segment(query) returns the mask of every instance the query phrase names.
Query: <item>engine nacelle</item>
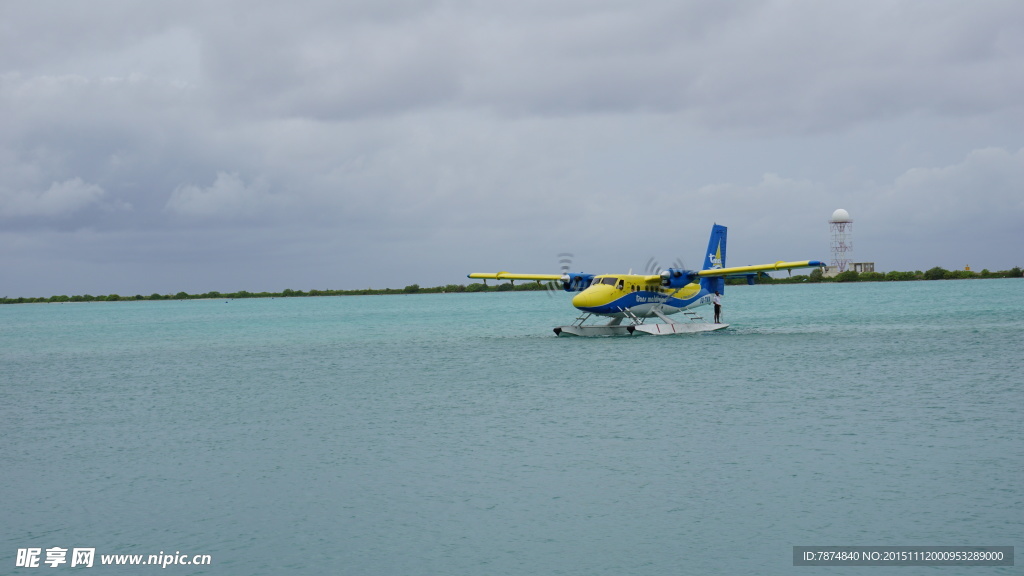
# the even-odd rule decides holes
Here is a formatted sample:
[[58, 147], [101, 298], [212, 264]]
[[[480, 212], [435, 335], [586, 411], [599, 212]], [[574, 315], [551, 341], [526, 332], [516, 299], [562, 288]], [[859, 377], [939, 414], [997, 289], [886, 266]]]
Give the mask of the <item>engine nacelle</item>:
[[682, 269], [670, 268], [661, 272], [661, 285], [668, 288], [679, 289], [695, 281], [697, 277], [697, 273], [693, 271]]
[[561, 276], [562, 288], [568, 292], [580, 292], [591, 286], [595, 274], [573, 273], [568, 273]]

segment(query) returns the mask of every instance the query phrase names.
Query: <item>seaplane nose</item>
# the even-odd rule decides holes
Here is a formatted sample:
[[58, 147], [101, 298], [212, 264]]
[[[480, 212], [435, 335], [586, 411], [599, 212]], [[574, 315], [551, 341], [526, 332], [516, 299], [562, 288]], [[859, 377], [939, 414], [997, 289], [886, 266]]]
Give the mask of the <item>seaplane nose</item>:
[[596, 290], [592, 287], [581, 292], [574, 296], [572, 300], [572, 305], [577, 308], [584, 309], [593, 308], [605, 303], [599, 290]]

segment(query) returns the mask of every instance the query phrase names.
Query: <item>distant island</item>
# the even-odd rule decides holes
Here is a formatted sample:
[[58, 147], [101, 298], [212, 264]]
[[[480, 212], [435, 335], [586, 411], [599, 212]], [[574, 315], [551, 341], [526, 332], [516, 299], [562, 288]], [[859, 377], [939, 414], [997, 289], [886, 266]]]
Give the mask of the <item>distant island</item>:
[[[272, 298], [323, 296], [341, 296], [464, 293], [551, 290], [551, 284], [535, 282], [521, 282], [517, 284], [507, 282], [495, 285], [479, 283], [424, 287], [414, 284], [398, 289], [391, 288], [379, 289], [370, 288], [353, 290], [321, 290], [313, 289], [306, 291], [287, 289], [281, 292], [252, 292], [244, 291], [224, 293], [214, 291], [200, 294], [187, 293], [122, 296], [115, 294], [95, 296], [89, 294], [70, 296], [0, 298], [0, 304], [123, 301], [137, 301], [215, 299]], [[790, 284], [803, 283], [916, 281], [1009, 278], [1019, 278], [1023, 275], [1020, 266], [1005, 271], [991, 272], [986, 269], [976, 272], [965, 270], [947, 270], [940, 267], [935, 267], [926, 271], [904, 272], [867, 272], [845, 271], [833, 277], [825, 277], [820, 268], [808, 274], [774, 278], [762, 272], [756, 282], [760, 284]], [[732, 285], [747, 284], [746, 278], [729, 278], [726, 283]]]
[[[1023, 275], [1020, 267], [1014, 267], [1008, 270], [994, 272], [984, 269], [979, 272], [967, 270], [949, 270], [939, 267], [934, 267], [926, 271], [903, 272], [893, 271], [885, 273], [879, 272], [858, 272], [851, 270], [844, 271], [833, 277], [826, 277], [820, 268], [813, 270], [810, 274], [802, 275], [797, 275], [781, 278], [772, 278], [765, 274], [760, 277], [757, 283], [772, 284], [779, 284], [813, 282], [879, 282], [902, 281], [939, 280], [980, 279], [1003, 278], [1019, 278]], [[727, 284], [739, 284], [746, 283], [745, 279], [739, 278], [727, 279]]]

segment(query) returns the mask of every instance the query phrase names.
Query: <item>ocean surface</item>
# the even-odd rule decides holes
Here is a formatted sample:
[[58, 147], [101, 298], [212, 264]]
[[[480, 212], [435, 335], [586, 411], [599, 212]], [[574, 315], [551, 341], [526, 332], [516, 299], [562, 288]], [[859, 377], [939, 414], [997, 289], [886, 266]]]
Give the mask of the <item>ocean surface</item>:
[[[723, 303], [727, 331], [666, 337], [558, 338], [550, 330], [575, 318], [568, 294], [512, 293], [4, 305], [0, 315], [0, 574], [68, 573], [73, 548], [95, 548], [95, 565], [83, 574], [604, 575], [733, 574], [1021, 574], [1023, 568], [879, 568], [793, 567], [792, 546], [830, 545], [1011, 546], [1024, 552], [1024, 279], [728, 287]], [[100, 566], [100, 555], [211, 555], [209, 566]], [[40, 569], [16, 568], [18, 550], [42, 548]], [[66, 565], [47, 566], [45, 549], [68, 548]]]

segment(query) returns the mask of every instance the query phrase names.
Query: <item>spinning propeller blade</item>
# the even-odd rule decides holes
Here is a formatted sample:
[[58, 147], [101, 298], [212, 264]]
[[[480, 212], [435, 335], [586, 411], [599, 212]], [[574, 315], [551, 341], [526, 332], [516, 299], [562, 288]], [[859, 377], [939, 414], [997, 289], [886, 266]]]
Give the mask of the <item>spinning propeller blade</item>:
[[[663, 274], [664, 271], [656, 259], [652, 256], [647, 262], [644, 268], [644, 274], [650, 276]], [[659, 305], [664, 306], [667, 301], [682, 289], [681, 287], [668, 293], [662, 293]], [[680, 258], [678, 257], [673, 261], [672, 268], [686, 270], [685, 262]]]
[[[663, 270], [658, 262], [654, 257], [648, 258], [648, 260], [643, 270], [645, 275], [659, 275]], [[673, 268], [681, 269], [685, 269], [685, 263], [682, 259], [677, 257], [674, 261], [672, 265]]]
[[562, 291], [563, 287], [562, 283], [567, 281], [563, 278], [567, 278], [572, 262], [574, 255], [570, 253], [559, 253], [557, 256], [559, 261], [560, 269], [560, 273], [564, 280], [555, 280], [547, 282], [546, 289], [550, 298], [555, 292]]

